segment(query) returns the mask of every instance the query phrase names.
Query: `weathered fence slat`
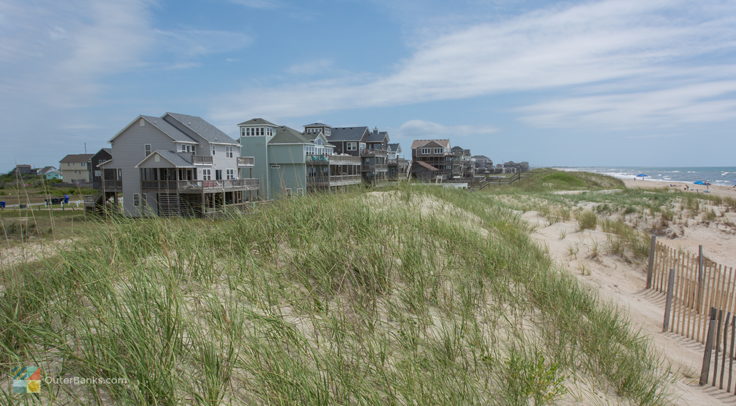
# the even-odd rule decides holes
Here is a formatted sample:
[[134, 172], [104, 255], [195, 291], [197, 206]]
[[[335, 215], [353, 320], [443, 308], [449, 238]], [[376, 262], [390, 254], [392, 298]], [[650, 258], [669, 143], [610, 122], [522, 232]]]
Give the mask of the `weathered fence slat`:
[[671, 268], [669, 272], [668, 281], [666, 301], [665, 308], [663, 324], [663, 332], [667, 332], [670, 324], [670, 316], [671, 312], [674, 289], [675, 275], [675, 268]]
[[701, 377], [700, 375], [699, 385], [703, 386], [708, 382], [713, 342], [713, 337], [715, 328], [716, 318], [716, 314], [717, 310], [711, 307], [708, 327], [704, 353], [701, 371]]

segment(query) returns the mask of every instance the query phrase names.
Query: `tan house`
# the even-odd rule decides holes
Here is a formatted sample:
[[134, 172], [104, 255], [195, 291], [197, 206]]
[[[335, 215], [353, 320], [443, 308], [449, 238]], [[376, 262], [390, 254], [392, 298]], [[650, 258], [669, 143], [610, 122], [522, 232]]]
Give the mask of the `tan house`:
[[89, 162], [93, 155], [94, 154], [69, 154], [60, 161], [59, 171], [61, 172], [64, 182], [78, 184], [89, 184], [90, 174]]

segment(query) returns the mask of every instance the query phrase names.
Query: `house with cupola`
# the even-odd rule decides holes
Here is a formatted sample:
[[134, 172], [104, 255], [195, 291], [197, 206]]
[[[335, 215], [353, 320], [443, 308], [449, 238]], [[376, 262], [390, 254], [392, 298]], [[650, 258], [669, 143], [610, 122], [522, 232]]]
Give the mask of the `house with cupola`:
[[324, 190], [334, 190], [361, 183], [360, 158], [336, 153], [335, 146], [328, 141], [330, 130], [328, 126], [318, 123], [305, 126], [305, 130], [301, 132], [286, 126], [281, 126], [260, 118], [255, 118], [238, 124], [240, 137], [241, 155], [254, 156], [256, 161], [253, 171], [253, 176], [259, 179], [261, 185], [260, 198], [264, 200], [270, 200]]

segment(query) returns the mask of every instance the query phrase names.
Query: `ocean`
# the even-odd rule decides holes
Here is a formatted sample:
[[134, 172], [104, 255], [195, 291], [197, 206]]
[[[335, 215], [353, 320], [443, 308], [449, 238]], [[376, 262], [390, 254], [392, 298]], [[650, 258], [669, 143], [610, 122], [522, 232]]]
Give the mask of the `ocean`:
[[714, 185], [731, 186], [736, 185], [736, 167], [559, 167], [555, 169], [571, 171], [581, 171], [599, 173], [608, 175], [624, 179], [634, 179], [639, 174], [644, 174], [648, 175], [645, 179], [654, 181], [671, 182], [684, 182], [707, 181]]

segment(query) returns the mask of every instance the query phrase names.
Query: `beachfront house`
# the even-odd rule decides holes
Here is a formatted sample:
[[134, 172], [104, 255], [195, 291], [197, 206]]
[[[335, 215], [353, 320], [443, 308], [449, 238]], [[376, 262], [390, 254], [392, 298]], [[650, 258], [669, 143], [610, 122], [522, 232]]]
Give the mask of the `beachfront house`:
[[364, 182], [368, 184], [376, 184], [386, 181], [388, 172], [387, 161], [387, 146], [389, 139], [387, 132], [381, 132], [375, 129], [371, 132], [367, 126], [349, 127], [331, 127], [320, 123], [316, 123], [305, 126], [305, 131], [323, 131], [330, 143], [334, 145], [337, 153], [361, 158], [361, 175]]
[[93, 188], [99, 190], [101, 189], [102, 175], [102, 169], [99, 165], [112, 159], [111, 148], [102, 148], [90, 158], [90, 162], [89, 181]]
[[393, 181], [406, 178], [408, 174], [407, 172], [409, 165], [408, 161], [401, 156], [402, 151], [399, 143], [387, 143], [387, 154], [386, 158], [388, 171], [387, 174], [387, 179]]
[[59, 170], [65, 183], [69, 183], [79, 185], [88, 185], [90, 177], [90, 166], [89, 161], [93, 154], [68, 154], [60, 162]]
[[465, 149], [459, 146], [451, 147], [452, 159], [452, 178], [460, 178], [469, 179], [474, 177], [474, 167], [471, 160], [471, 154], [470, 149]]
[[168, 216], [203, 216], [221, 212], [226, 208], [242, 206], [253, 199], [259, 188], [259, 181], [249, 176], [249, 169], [254, 167], [254, 157], [240, 156], [237, 142], [202, 118], [185, 114], [167, 113], [160, 117], [142, 115], [135, 118], [110, 140], [112, 159], [98, 165], [102, 170], [100, 194], [91, 202], [97, 207], [104, 206], [111, 199], [117, 204], [119, 192], [123, 198], [123, 210], [126, 215], [136, 217], [149, 215]]
[[262, 186], [260, 192], [261, 199], [269, 200], [323, 190], [336, 190], [360, 183], [360, 158], [335, 153], [335, 146], [328, 141], [329, 127], [319, 123], [306, 126], [304, 132], [275, 124], [261, 118], [256, 118], [239, 123], [241, 154], [253, 155], [257, 162], [253, 170], [253, 176], [259, 179]]
[[451, 150], [449, 139], [433, 139], [431, 140], [414, 140], [412, 143], [412, 163], [411, 167], [412, 175], [416, 178], [425, 181], [438, 181], [450, 179], [452, 175], [453, 156]]
[[489, 174], [494, 173], [494, 165], [491, 159], [484, 155], [475, 155], [471, 157], [471, 161], [474, 167], [475, 174]]
[[63, 175], [58, 171], [56, 167], [52, 166], [44, 166], [46, 167], [36, 169], [36, 174], [42, 177], [47, 180], [61, 180]]

